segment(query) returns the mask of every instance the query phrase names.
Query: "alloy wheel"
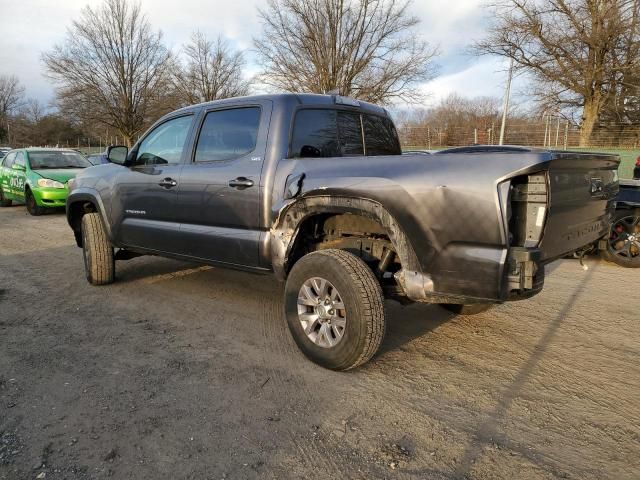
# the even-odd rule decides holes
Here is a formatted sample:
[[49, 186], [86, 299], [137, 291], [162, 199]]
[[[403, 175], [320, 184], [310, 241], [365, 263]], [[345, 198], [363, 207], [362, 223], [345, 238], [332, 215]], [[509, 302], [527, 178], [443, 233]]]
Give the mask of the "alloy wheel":
[[343, 339], [347, 321], [345, 307], [341, 296], [335, 286], [325, 279], [318, 277], [313, 277], [304, 282], [298, 294], [298, 316], [304, 331], [308, 338], [319, 347], [326, 348], [334, 347]]
[[629, 215], [618, 219], [612, 226], [610, 230], [610, 235], [608, 243], [609, 251], [613, 254], [628, 260], [632, 260], [640, 256], [640, 216], [633, 215]]

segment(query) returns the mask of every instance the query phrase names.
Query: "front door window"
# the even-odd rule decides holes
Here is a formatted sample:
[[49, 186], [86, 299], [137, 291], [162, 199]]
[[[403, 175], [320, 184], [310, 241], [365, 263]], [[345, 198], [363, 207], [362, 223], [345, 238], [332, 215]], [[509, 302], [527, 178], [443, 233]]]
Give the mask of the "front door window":
[[180, 164], [186, 141], [193, 117], [189, 115], [168, 120], [157, 127], [142, 141], [138, 149], [134, 166], [163, 165]]

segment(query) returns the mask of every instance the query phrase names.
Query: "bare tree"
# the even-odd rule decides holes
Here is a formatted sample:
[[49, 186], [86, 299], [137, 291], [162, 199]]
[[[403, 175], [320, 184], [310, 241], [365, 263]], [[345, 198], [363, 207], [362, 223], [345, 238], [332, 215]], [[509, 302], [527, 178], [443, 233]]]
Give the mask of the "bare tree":
[[474, 46], [480, 54], [496, 54], [513, 59], [517, 66], [532, 73], [536, 84], [535, 94], [543, 107], [557, 111], [568, 110], [579, 111], [581, 115], [580, 146], [588, 145], [593, 129], [606, 106], [611, 104], [611, 97], [624, 90], [640, 67], [638, 18], [639, 0], [504, 0], [492, 5], [495, 21], [486, 37]]
[[46, 107], [38, 99], [34, 98], [29, 98], [26, 102], [22, 109], [23, 114], [30, 122], [35, 123], [39, 123], [46, 113]]
[[435, 72], [433, 61], [438, 51], [420, 40], [415, 28], [420, 21], [408, 12], [410, 2], [405, 0], [269, 0], [268, 7], [260, 12], [264, 28], [263, 35], [254, 41], [264, 73], [259, 78], [266, 84], [279, 90], [324, 93], [337, 89], [342, 94], [373, 102], [388, 103], [398, 100], [417, 101], [423, 96], [416, 87], [422, 82], [432, 79]]
[[24, 89], [20, 84], [17, 76], [8, 76], [2, 75], [0, 78], [0, 141], [6, 139], [10, 144], [12, 140], [9, 124], [9, 118], [11, 114], [23, 105]]
[[0, 78], [0, 118], [6, 118], [11, 113], [23, 104], [24, 90], [16, 76], [8, 76], [2, 75]]
[[230, 46], [219, 36], [215, 43], [207, 39], [202, 32], [194, 32], [191, 37], [190, 42], [183, 47], [185, 62], [176, 62], [173, 73], [173, 82], [176, 94], [180, 103], [186, 105], [245, 95], [249, 93], [251, 82], [243, 77], [243, 70], [245, 66], [245, 60], [242, 52], [232, 50]]
[[[396, 124], [405, 145], [426, 146], [428, 142], [427, 136], [431, 134], [434, 145], [466, 145], [474, 142], [483, 143], [491, 143], [491, 137], [490, 133], [500, 121], [501, 99], [492, 97], [476, 97], [470, 98], [462, 96], [456, 93], [452, 93], [439, 101], [436, 105], [428, 109], [417, 109], [405, 110], [399, 115], [395, 116]], [[518, 107], [512, 104], [510, 110], [511, 118], [521, 117]]]
[[130, 3], [126, 0], [104, 0], [103, 4], [95, 9], [88, 6], [83, 10], [80, 19], [73, 22], [63, 45], [58, 45], [50, 52], [42, 56], [50, 75], [60, 84], [57, 93], [60, 110], [87, 123], [93, 123], [113, 128], [123, 136], [126, 143], [130, 145], [152, 118], [166, 110], [165, 97], [169, 84], [169, 78], [166, 67], [171, 55], [162, 43], [162, 34], [153, 32], [151, 26], [137, 3]]

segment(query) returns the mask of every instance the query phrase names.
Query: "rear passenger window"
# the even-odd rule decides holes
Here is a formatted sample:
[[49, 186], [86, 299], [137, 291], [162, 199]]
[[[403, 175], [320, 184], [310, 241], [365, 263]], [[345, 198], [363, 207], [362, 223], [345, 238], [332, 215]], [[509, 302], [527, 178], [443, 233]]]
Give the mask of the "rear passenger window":
[[22, 152], [17, 152], [14, 163], [17, 165], [24, 167], [25, 165], [24, 153]]
[[339, 153], [337, 137], [337, 118], [335, 110], [325, 109], [307, 109], [298, 111], [295, 117], [292, 139], [290, 158], [304, 158], [335, 157], [340, 155]]
[[356, 113], [338, 111], [338, 125], [340, 152], [342, 156], [351, 156], [364, 155], [364, 151], [362, 131], [362, 127], [360, 118], [360, 114]]
[[363, 115], [364, 134], [366, 147], [366, 152], [367, 156], [397, 155], [401, 155], [401, 149], [396, 130], [391, 120], [387, 118], [373, 115]]
[[253, 151], [256, 146], [260, 122], [261, 111], [259, 107], [248, 107], [215, 111], [207, 113], [199, 136], [195, 154], [195, 162], [203, 162], [228, 160], [243, 156]]
[[6, 156], [3, 164], [1, 165], [4, 166], [6, 168], [10, 168], [13, 166], [14, 160], [16, 153], [14, 152], [7, 154], [7, 156]]

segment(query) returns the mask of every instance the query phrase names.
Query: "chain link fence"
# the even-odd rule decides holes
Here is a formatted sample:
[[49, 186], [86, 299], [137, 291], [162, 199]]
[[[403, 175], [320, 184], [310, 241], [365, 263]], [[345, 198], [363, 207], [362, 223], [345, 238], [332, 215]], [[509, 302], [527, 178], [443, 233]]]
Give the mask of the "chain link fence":
[[[508, 124], [505, 133], [504, 144], [568, 150], [595, 151], [618, 154], [621, 158], [621, 165], [619, 171], [621, 178], [632, 178], [635, 161], [640, 155], [640, 125], [617, 125], [609, 126], [605, 129], [599, 128], [594, 129], [588, 147], [580, 147], [580, 131], [579, 127], [565, 120], [551, 117], [540, 123], [520, 123]], [[499, 144], [500, 124], [495, 123], [479, 127], [467, 127], [434, 125], [418, 126], [399, 126], [398, 131], [403, 150], [437, 150], [445, 148], [477, 144], [494, 145]]]
[[[403, 149], [435, 149], [476, 144], [494, 145], [499, 143], [500, 127], [499, 123], [480, 127], [465, 127], [432, 125], [416, 127], [412, 126], [400, 126], [398, 129]], [[504, 145], [516, 145], [568, 149], [577, 147], [580, 142], [580, 131], [579, 127], [568, 122], [553, 118], [542, 124], [527, 123], [506, 125]], [[640, 148], [640, 125], [615, 125], [602, 129], [597, 128], [593, 131], [589, 144], [590, 148], [600, 147], [607, 149], [632, 149], [636, 150]]]

